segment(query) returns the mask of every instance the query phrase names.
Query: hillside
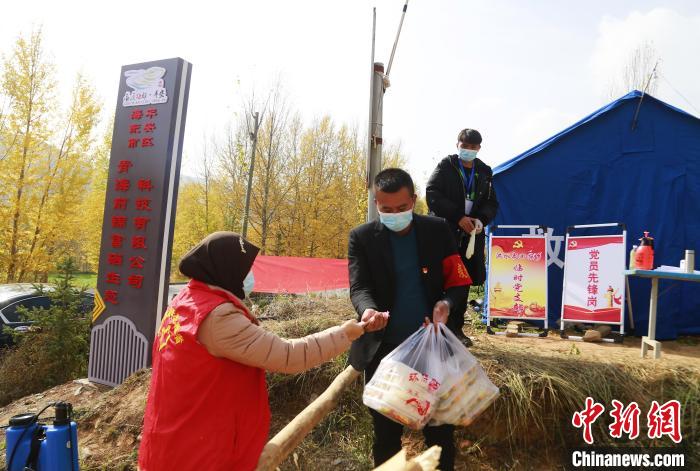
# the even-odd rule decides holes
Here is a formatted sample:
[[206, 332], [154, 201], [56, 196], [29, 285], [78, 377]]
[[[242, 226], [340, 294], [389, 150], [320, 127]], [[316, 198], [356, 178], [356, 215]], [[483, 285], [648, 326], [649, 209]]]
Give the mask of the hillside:
[[[551, 336], [545, 339], [508, 339], [475, 331], [473, 352], [479, 359], [491, 378], [501, 389], [502, 396], [474, 425], [458, 431], [458, 469], [554, 469], [563, 467], [567, 448], [583, 444], [580, 433], [570, 425], [572, 412], [583, 409], [585, 397], [589, 395], [608, 406], [613, 398], [626, 403], [637, 400], [645, 416], [650, 400], [679, 399], [683, 408], [683, 436], [688, 458], [699, 464], [700, 436], [700, 347], [695, 339], [664, 343], [663, 357], [660, 361], [640, 360], [638, 339], [627, 339], [623, 345], [574, 343]], [[52, 400], [63, 400], [73, 403], [79, 427], [80, 456], [84, 470], [127, 470], [135, 467], [142, 418], [150, 375], [149, 369], [134, 374], [119, 388], [111, 390], [82, 381], [68, 383], [38, 394], [26, 397], [0, 409], [0, 424], [6, 424], [9, 417], [18, 413], [38, 410]], [[345, 470], [371, 470], [371, 421], [361, 401], [361, 387], [357, 384], [345, 393], [337, 409], [319, 425], [282, 467], [283, 470], [313, 470], [339, 466]], [[334, 325], [353, 315], [347, 299], [291, 298], [280, 297], [259, 308], [258, 313], [268, 328], [286, 337], [297, 337]], [[346, 365], [342, 358], [303, 374], [294, 376], [268, 375], [274, 433], [317, 396]], [[420, 450], [422, 437], [418, 432], [405, 435], [405, 445], [413, 452]], [[596, 443], [610, 441], [605, 429], [607, 422], [598, 421], [595, 431]], [[651, 444], [647, 438], [633, 444], [669, 445], [668, 438]]]

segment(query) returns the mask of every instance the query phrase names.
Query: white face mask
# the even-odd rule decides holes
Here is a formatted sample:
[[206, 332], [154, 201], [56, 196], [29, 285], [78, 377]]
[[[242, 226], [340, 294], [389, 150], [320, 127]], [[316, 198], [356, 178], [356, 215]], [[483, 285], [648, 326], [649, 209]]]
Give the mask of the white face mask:
[[476, 157], [478, 151], [476, 150], [467, 149], [459, 148], [459, 153], [458, 155], [461, 160], [467, 162], [473, 161]]
[[245, 294], [247, 298], [253, 290], [255, 282], [254, 277], [254, 275], [252, 269], [251, 270], [247, 275], [243, 281], [243, 290]]
[[399, 232], [403, 230], [409, 226], [412, 220], [413, 212], [413, 208], [404, 212], [396, 213], [385, 213], [379, 212], [380, 222], [386, 226], [390, 230], [395, 232]]

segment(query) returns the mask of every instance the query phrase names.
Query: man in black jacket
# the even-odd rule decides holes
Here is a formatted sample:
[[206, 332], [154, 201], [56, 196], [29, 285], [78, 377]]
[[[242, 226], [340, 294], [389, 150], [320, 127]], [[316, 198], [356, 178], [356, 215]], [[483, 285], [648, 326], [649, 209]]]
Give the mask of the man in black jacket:
[[[483, 228], [492, 222], [498, 210], [498, 203], [492, 182], [492, 169], [476, 156], [481, 147], [482, 137], [478, 131], [471, 129], [464, 129], [459, 133], [457, 142], [458, 154], [445, 157], [438, 165], [428, 181], [426, 192], [427, 204], [432, 214], [447, 219], [458, 246], [461, 256], [474, 285], [483, 285], [486, 276], [485, 263], [485, 237]], [[468, 347], [471, 343], [462, 332], [464, 322], [464, 315], [450, 317], [451, 327], [463, 340]], [[474, 252], [470, 259], [465, 256], [472, 232], [476, 229]]]
[[[350, 353], [350, 364], [359, 371], [365, 371], [365, 382], [369, 381], [384, 357], [420, 328], [425, 319], [450, 325], [449, 318], [464, 312], [470, 279], [458, 253], [457, 248], [449, 228], [443, 219], [413, 214], [416, 198], [412, 180], [409, 174], [399, 169], [386, 169], [378, 174], [374, 182], [379, 220], [364, 224], [350, 231], [348, 254], [351, 299], [360, 319], [369, 323], [367, 334], [353, 342]], [[400, 451], [403, 426], [370, 409], [374, 425], [374, 442], [373, 451], [376, 467]], [[453, 425], [424, 428], [425, 441], [428, 446], [437, 445], [442, 447], [440, 470], [453, 470], [455, 454]]]

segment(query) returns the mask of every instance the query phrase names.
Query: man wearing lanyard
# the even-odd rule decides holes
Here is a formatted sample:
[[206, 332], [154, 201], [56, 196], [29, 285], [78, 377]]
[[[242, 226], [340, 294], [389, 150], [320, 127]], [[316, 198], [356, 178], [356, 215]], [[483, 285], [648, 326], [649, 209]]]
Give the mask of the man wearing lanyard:
[[[483, 227], [491, 223], [495, 217], [498, 209], [498, 204], [492, 181], [492, 169], [476, 156], [481, 148], [482, 137], [479, 132], [473, 129], [464, 129], [458, 135], [457, 154], [447, 156], [439, 163], [428, 181], [426, 192], [426, 200], [431, 213], [447, 220], [454, 235], [462, 258], [474, 285], [482, 285], [486, 279], [485, 260], [485, 238]], [[450, 326], [454, 332], [462, 332], [464, 316], [450, 316], [450, 321], [455, 323]], [[475, 232], [475, 248], [472, 256], [467, 258], [466, 253], [472, 233]], [[469, 346], [471, 341], [462, 333], [464, 343]]]

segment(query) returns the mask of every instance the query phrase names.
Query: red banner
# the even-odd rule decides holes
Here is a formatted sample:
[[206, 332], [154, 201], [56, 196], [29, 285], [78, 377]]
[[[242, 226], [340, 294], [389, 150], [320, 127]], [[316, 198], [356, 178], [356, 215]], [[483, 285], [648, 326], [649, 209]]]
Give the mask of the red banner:
[[273, 256], [266, 256], [260, 255], [256, 258], [253, 268], [255, 280], [254, 292], [267, 293], [291, 293], [298, 294], [349, 288], [348, 260], [344, 259], [331, 259]]

